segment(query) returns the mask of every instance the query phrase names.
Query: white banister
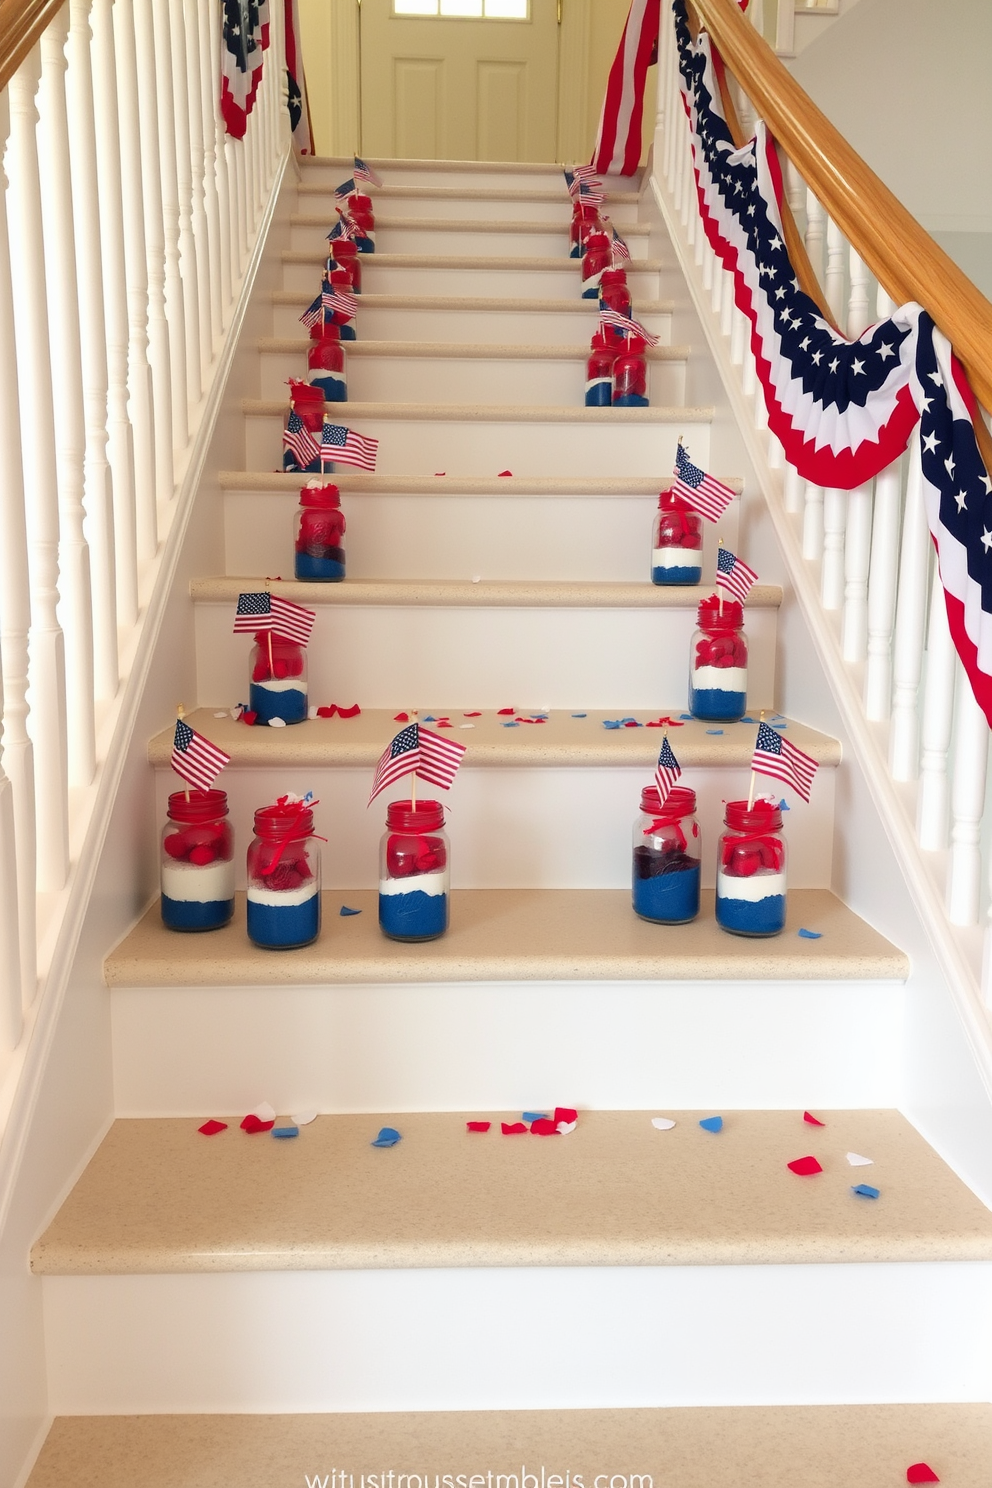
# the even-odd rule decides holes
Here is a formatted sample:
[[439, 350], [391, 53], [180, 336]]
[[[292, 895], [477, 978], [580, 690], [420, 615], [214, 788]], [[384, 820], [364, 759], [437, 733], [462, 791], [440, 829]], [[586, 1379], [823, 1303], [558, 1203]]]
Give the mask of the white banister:
[[807, 189], [806, 195], [807, 227], [805, 235], [805, 246], [814, 276], [822, 284], [824, 275], [824, 258], [826, 223], [825, 211], [811, 191]]
[[867, 621], [868, 627], [867, 660], [864, 695], [866, 716], [873, 721], [884, 721], [890, 717], [892, 688], [892, 640], [896, 604], [902, 487], [900, 462], [896, 462], [876, 477], [869, 580]]
[[[7, 175], [0, 176], [0, 376], [5, 392], [0, 401], [0, 647], [4, 693], [2, 769], [10, 783], [12, 820], [17, 854], [16, 898], [20, 963], [19, 988], [25, 1007], [33, 1001], [36, 979], [36, 838], [33, 746], [27, 729], [30, 607], [29, 575], [21, 451], [21, 429], [12, 278], [7, 215]], [[6, 145], [10, 123], [8, 90], [0, 90], [0, 153]]]
[[916, 778], [918, 764], [918, 692], [921, 673], [930, 550], [930, 538], [924, 510], [922, 471], [918, 441], [910, 445], [900, 561], [893, 658], [893, 699], [889, 747], [890, 770], [895, 781], [907, 781]]
[[953, 780], [951, 798], [952, 824], [946, 900], [948, 915], [953, 924], [970, 925], [978, 922], [982, 885], [981, 856], [981, 827], [985, 804], [989, 729], [987, 721], [975, 698], [962, 667], [958, 662], [954, 727]]
[[943, 589], [939, 576], [935, 570], [932, 587], [926, 657], [926, 676], [921, 725], [920, 779], [917, 812], [917, 827], [920, 846], [927, 850], [942, 850], [948, 846], [948, 756], [951, 741], [957, 659], [949, 628]]
[[14, 317], [20, 408], [20, 438], [23, 466], [30, 591], [29, 682], [31, 705], [27, 726], [34, 746], [37, 885], [43, 892], [62, 889], [68, 869], [68, 804], [64, 644], [57, 617], [59, 517], [53, 398], [43, 246], [44, 238], [36, 128], [35, 96], [40, 79], [40, 47], [36, 44], [9, 83], [11, 118], [9, 162], [10, 248], [12, 274], [15, 284]]
[[186, 360], [186, 327], [184, 293], [180, 262], [180, 209], [177, 170], [175, 103], [173, 80], [171, 28], [168, 0], [157, 0], [151, 5], [154, 36], [154, 64], [157, 76], [158, 137], [161, 171], [162, 210], [165, 250], [165, 299], [171, 364], [173, 444], [176, 452], [186, 447], [189, 431], [188, 386]]
[[869, 482], [849, 492], [847, 506], [847, 525], [844, 558], [844, 595], [842, 633], [842, 653], [845, 660], [856, 664], [866, 659], [868, 624], [868, 586], [872, 531], [872, 486]]
[[[18, 860], [15, 832], [13, 788], [0, 764], [0, 1079], [4, 1073], [10, 1055], [19, 1043], [23, 1026], [22, 992], [17, 902], [17, 884]], [[3, 678], [0, 672], [0, 720], [3, 715]], [[0, 745], [4, 741], [0, 731]]]
[[191, 151], [188, 78], [184, 43], [186, 39], [181, 0], [157, 0], [161, 9], [168, 7], [172, 60], [173, 113], [175, 136], [176, 185], [178, 209], [180, 268], [182, 283], [187, 406], [195, 407], [201, 397], [203, 356], [200, 339], [199, 286], [200, 272], [196, 244], [193, 233], [193, 179]]

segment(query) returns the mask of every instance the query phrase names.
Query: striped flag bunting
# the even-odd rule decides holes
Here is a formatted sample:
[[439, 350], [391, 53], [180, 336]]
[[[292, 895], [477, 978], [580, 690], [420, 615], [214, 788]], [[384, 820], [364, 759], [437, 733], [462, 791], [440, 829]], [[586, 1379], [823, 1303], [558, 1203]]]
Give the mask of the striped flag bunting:
[[246, 0], [223, 0], [221, 55], [221, 92], [220, 107], [227, 134], [235, 138], [244, 138], [248, 117], [253, 108], [262, 76], [264, 51], [269, 44], [268, 5], [263, 8]]
[[354, 181], [381, 187], [383, 183], [376, 171], [357, 155], [354, 158], [354, 169], [353, 173]]
[[661, 0], [633, 0], [617, 53], [611, 68], [591, 164], [598, 172], [631, 175], [637, 170], [641, 155], [643, 105], [648, 67], [656, 58]]
[[809, 802], [812, 782], [818, 768], [817, 763], [766, 723], [760, 722], [758, 728], [756, 743], [751, 765], [751, 772], [777, 779], [795, 789], [805, 802]]
[[467, 747], [426, 729], [417, 723], [412, 723], [403, 728], [391, 741], [377, 763], [368, 804], [372, 802], [381, 791], [405, 775], [414, 774], [430, 783], [445, 789], [450, 788]]
[[335, 290], [325, 279], [322, 289], [321, 302], [324, 311], [341, 314], [350, 319], [355, 316], [357, 309], [357, 298], [352, 292]]
[[316, 459], [321, 456], [321, 448], [312, 431], [308, 429], [295, 409], [290, 410], [283, 432], [283, 447], [290, 451], [299, 469], [303, 471]]
[[666, 735], [663, 741], [655, 770], [654, 778], [662, 807], [681, 774], [681, 769]]
[[299, 0], [285, 0], [285, 42], [287, 85], [287, 101], [294, 146], [301, 155], [310, 155], [314, 153], [312, 129], [304, 70], [299, 18]]
[[199, 790], [206, 791], [210, 789], [218, 774], [230, 761], [229, 755], [193, 729], [181, 719], [177, 719], [171, 761], [172, 768], [180, 777]]
[[580, 184], [577, 196], [580, 201], [588, 205], [599, 206], [605, 202], [606, 196], [602, 184], [597, 181], [588, 183], [584, 182]]
[[718, 551], [716, 578], [716, 584], [728, 592], [743, 605], [745, 603], [750, 590], [758, 578], [756, 572], [728, 549], [721, 546]]
[[734, 496], [734, 492], [727, 486], [692, 463], [684, 446], [679, 442], [676, 453], [675, 480], [671, 488], [672, 492], [686, 501], [691, 508], [698, 511], [711, 522], [717, 522]]
[[233, 629], [235, 634], [269, 631], [305, 647], [309, 642], [316, 616], [314, 612], [292, 601], [268, 592], [242, 592], [238, 598]]
[[620, 330], [627, 336], [633, 335], [643, 340], [649, 346], [656, 346], [659, 342], [659, 337], [651, 333], [640, 323], [632, 318], [610, 308], [601, 306], [600, 311], [600, 319], [601, 325], [606, 325]]
[[321, 459], [350, 465], [371, 472], [375, 472], [379, 439], [360, 435], [346, 427], [324, 422], [319, 452]]

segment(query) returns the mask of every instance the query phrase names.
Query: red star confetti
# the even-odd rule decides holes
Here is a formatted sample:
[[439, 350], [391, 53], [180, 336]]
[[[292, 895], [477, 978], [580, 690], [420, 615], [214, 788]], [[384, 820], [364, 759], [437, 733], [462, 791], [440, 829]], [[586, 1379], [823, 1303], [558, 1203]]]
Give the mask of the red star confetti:
[[503, 708], [498, 710], [497, 716], [513, 716], [518, 711], [514, 708]]
[[256, 1134], [265, 1131], [270, 1131], [273, 1127], [275, 1123], [274, 1119], [266, 1121], [262, 1121], [258, 1116], [253, 1113], [248, 1113], [240, 1124], [242, 1130], [249, 1134]]
[[808, 1155], [787, 1163], [789, 1170], [801, 1176], [815, 1175], [822, 1172], [822, 1167], [814, 1156]]
[[467, 1131], [484, 1133], [490, 1131], [491, 1123], [488, 1121], [466, 1121]]
[[556, 1125], [562, 1122], [569, 1123], [573, 1123], [577, 1121], [577, 1110], [570, 1108], [555, 1107], [553, 1119]]
[[409, 713], [403, 712], [394, 716], [394, 721], [405, 722], [409, 722]]
[[522, 1122], [507, 1123], [503, 1122], [501, 1125], [501, 1131], [503, 1135], [519, 1134], [523, 1134], [528, 1131], [528, 1127]]
[[941, 1480], [925, 1462], [920, 1462], [907, 1467], [906, 1479], [909, 1484], [931, 1483], [937, 1483]]
[[346, 719], [358, 716], [361, 711], [360, 707], [357, 703], [346, 708], [340, 705], [333, 703], [327, 706], [318, 707], [316, 711], [318, 717], [325, 718], [331, 718], [336, 714], [342, 718]]
[[447, 475], [446, 474], [446, 472], [435, 472], [435, 477], [439, 477]]
[[803, 1119], [805, 1123], [818, 1127], [823, 1127], [825, 1123], [815, 1117], [808, 1111], [804, 1111], [803, 1115]]
[[471, 711], [469, 712], [464, 712], [462, 717], [470, 718], [474, 718], [482, 716], [481, 711]]
[[255, 724], [257, 716], [256, 712], [252, 710], [243, 710], [238, 721], [250, 726]]
[[455, 727], [447, 720], [438, 720], [436, 726], [439, 728], [445, 728], [449, 729]]
[[228, 1129], [228, 1124], [214, 1119], [210, 1119], [198, 1128], [198, 1132], [207, 1136], [212, 1136], [224, 1130]]
[[507, 469], [499, 472], [498, 475], [500, 477], [512, 477], [512, 471]]
[[531, 1134], [546, 1136], [558, 1134], [555, 1121], [550, 1118], [545, 1117], [533, 1121], [530, 1127]]

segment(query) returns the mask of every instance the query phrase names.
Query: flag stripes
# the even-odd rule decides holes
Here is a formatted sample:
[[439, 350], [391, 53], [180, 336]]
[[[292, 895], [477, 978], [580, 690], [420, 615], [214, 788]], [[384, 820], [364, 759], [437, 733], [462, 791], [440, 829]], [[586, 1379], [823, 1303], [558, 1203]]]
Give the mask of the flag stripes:
[[812, 782], [818, 768], [818, 763], [763, 721], [759, 725], [751, 767], [752, 772], [777, 779], [795, 789], [805, 802], [809, 802]]

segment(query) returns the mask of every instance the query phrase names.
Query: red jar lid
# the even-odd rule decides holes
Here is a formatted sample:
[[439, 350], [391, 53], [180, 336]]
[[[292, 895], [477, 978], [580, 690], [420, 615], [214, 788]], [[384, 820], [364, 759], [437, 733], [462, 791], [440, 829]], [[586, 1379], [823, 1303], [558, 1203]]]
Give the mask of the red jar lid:
[[780, 830], [782, 826], [782, 815], [780, 807], [775, 803], [764, 800], [756, 800], [749, 811], [746, 800], [726, 802], [725, 823], [728, 828], [735, 831], [760, 833]]
[[356, 257], [358, 252], [357, 247], [353, 240], [346, 238], [341, 237], [330, 240], [331, 252], [333, 257], [349, 258]]
[[391, 831], [420, 833], [441, 829], [444, 824], [443, 806], [440, 802], [429, 800], [417, 801], [415, 804], [409, 800], [402, 800], [388, 803], [386, 826]]
[[185, 791], [176, 792], [169, 795], [167, 812], [169, 819], [187, 824], [200, 823], [217, 819], [228, 814], [228, 800], [226, 791], [219, 789], [211, 789], [206, 791], [190, 789], [188, 800]]
[[314, 341], [329, 340], [340, 341], [340, 327], [334, 323], [318, 321], [310, 328], [310, 339]]
[[705, 630], [728, 630], [741, 628], [743, 624], [743, 606], [737, 601], [724, 599], [722, 605], [722, 614], [719, 596], [713, 595], [701, 602], [698, 608], [698, 625]]
[[300, 492], [300, 505], [307, 508], [331, 509], [340, 507], [340, 489], [334, 484], [330, 483], [324, 484], [316, 483], [305, 486]]
[[305, 381], [296, 379], [289, 379], [290, 400], [298, 407], [302, 405], [319, 403], [323, 405], [324, 399], [323, 392], [313, 387]]
[[686, 787], [676, 787], [671, 790], [664, 804], [661, 804], [657, 787], [653, 785], [643, 788], [641, 795], [641, 811], [661, 820], [677, 820], [695, 812], [696, 806], [696, 794], [693, 789]]
[[311, 808], [299, 802], [278, 803], [257, 809], [254, 814], [254, 828], [256, 836], [267, 840], [300, 839], [311, 835], [313, 831], [313, 813]]
[[603, 271], [600, 282], [601, 288], [617, 286], [626, 286], [627, 282], [626, 271], [620, 267], [612, 267]]

